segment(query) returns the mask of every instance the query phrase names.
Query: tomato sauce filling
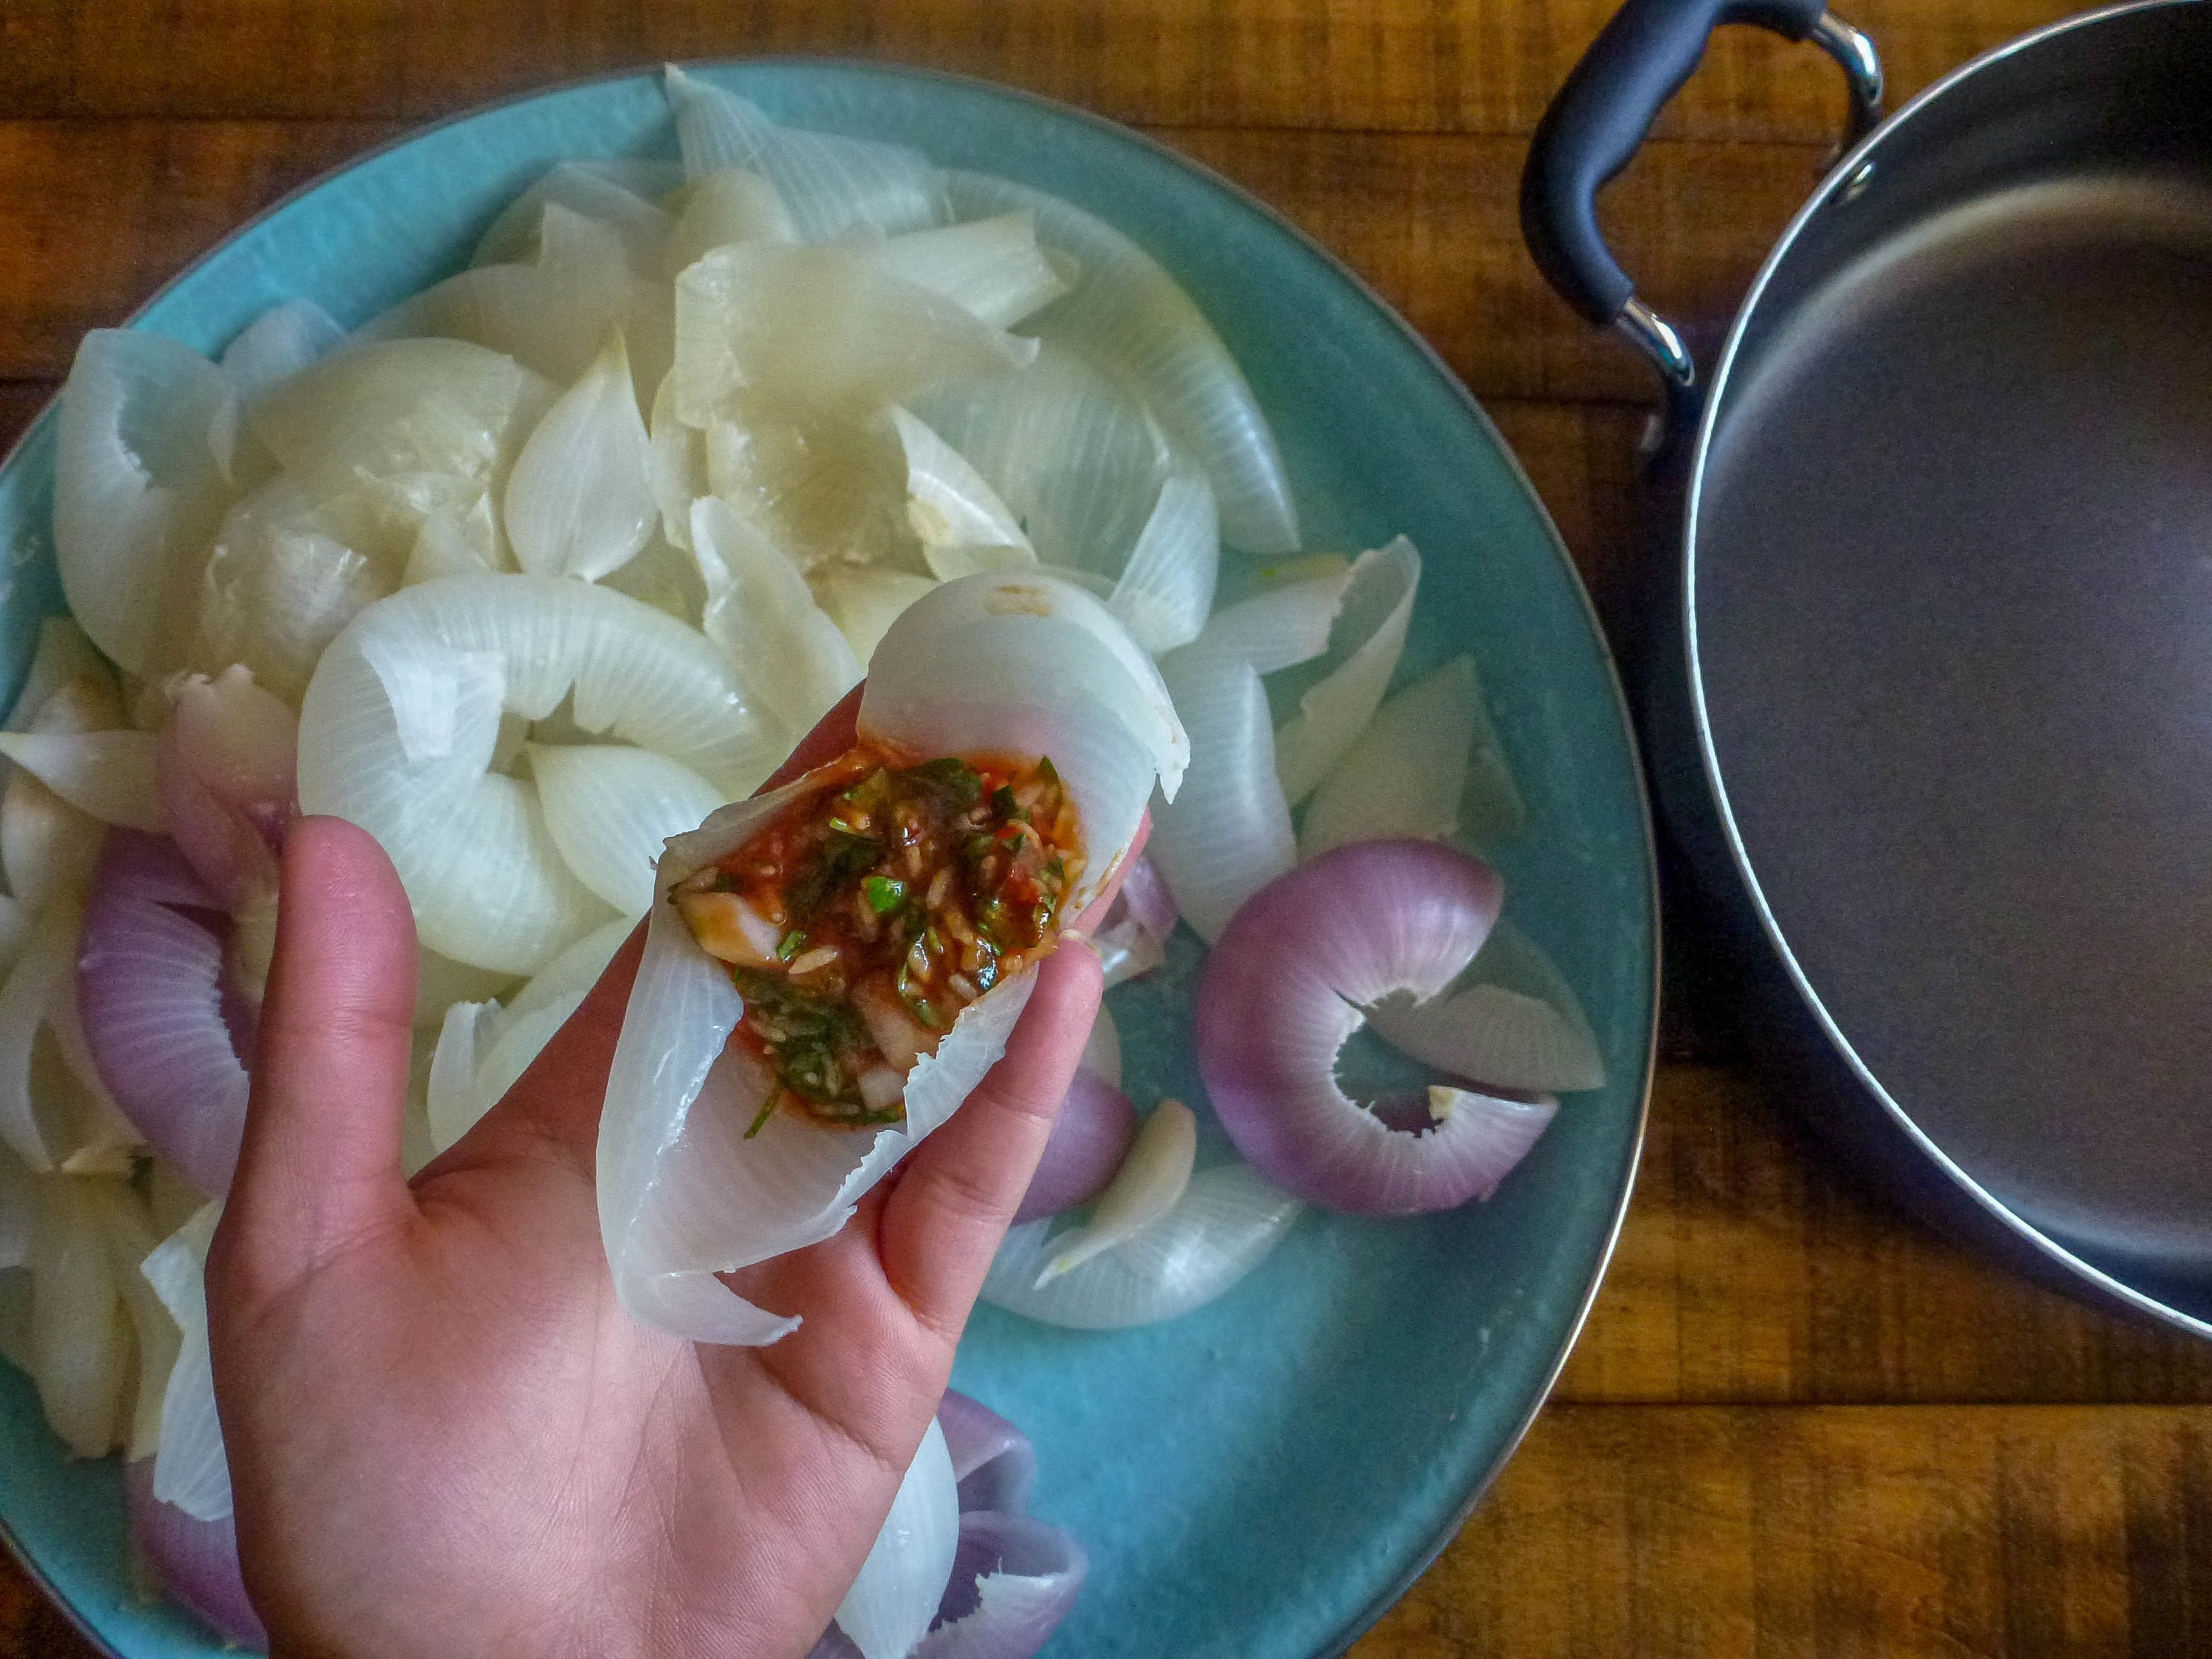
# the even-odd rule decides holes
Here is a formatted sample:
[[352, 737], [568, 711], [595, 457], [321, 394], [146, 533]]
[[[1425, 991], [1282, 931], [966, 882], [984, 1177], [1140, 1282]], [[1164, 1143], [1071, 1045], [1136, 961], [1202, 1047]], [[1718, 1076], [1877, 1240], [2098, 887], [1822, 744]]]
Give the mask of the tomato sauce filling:
[[726, 963], [745, 1011], [733, 1036], [771, 1067], [777, 1083], [748, 1133], [756, 1133], [779, 1108], [834, 1126], [860, 1127], [902, 1122], [904, 1080], [922, 1055], [933, 1053], [963, 1008], [1049, 948], [1060, 928], [1062, 902], [1083, 872], [1076, 811], [1051, 763], [945, 757], [921, 763], [866, 743], [827, 766], [827, 786], [726, 856], [681, 883], [672, 895], [703, 950]]

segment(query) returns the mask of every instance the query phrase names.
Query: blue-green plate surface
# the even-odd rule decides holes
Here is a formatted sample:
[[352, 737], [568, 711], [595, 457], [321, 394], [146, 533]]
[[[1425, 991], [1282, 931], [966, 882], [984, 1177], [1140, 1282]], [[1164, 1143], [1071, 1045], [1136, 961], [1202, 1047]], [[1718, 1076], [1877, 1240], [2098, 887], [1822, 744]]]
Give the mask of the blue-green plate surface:
[[[706, 70], [788, 122], [908, 143], [946, 164], [1000, 173], [1059, 194], [1117, 224], [1166, 264], [1215, 322], [1275, 424], [1312, 548], [1352, 550], [1408, 533], [1426, 561], [1404, 674], [1471, 648], [1533, 823], [1500, 856], [1510, 917], [1554, 955], [1601, 1034], [1610, 1086], [1569, 1099], [1528, 1159], [1490, 1202], [1408, 1222], [1307, 1215], [1273, 1259], [1219, 1302], [1168, 1325], [1115, 1334], [1067, 1333], [979, 1309], [954, 1379], [1034, 1436], [1042, 1465], [1033, 1510], [1073, 1529], [1091, 1553], [1089, 1583], [1048, 1653], [1063, 1659], [1313, 1659], [1346, 1646], [1430, 1559], [1510, 1452], [1562, 1363], [1611, 1249], [1639, 1143], [1654, 1030], [1656, 947], [1651, 855], [1641, 788], [1618, 687], [1586, 598], [1541, 507], [1494, 428], [1419, 338], [1330, 257], [1231, 186], [1123, 130], [1057, 105], [975, 82], [885, 67], [785, 60]], [[568, 157], [673, 154], [672, 129], [656, 78], [641, 76], [550, 91], [446, 124], [368, 158], [287, 201], [204, 258], [144, 309], [137, 323], [213, 352], [268, 305], [304, 295], [352, 325], [459, 266], [496, 210], [552, 162]], [[21, 1377], [0, 1369], [0, 1515], [22, 1553], [93, 1633], [130, 1659], [218, 1652], [184, 1617], [133, 1592], [115, 1467], [67, 1462]], [[60, 606], [49, 532], [54, 422], [50, 410], [0, 471], [0, 682], [21, 680], [39, 617]], [[1133, 1097], [1203, 1098], [1189, 1043], [1189, 1004], [1203, 951], [1183, 933], [1165, 969], [1113, 993]]]

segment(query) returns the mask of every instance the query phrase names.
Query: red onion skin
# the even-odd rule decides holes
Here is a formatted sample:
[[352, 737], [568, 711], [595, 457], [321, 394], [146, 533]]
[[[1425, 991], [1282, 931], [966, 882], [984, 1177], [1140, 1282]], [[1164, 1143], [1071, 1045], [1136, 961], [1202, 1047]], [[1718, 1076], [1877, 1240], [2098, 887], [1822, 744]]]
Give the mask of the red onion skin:
[[153, 1148], [195, 1185], [213, 1195], [226, 1192], [242, 1137], [248, 1085], [240, 1046], [250, 1049], [252, 1015], [239, 999], [223, 994], [223, 921], [219, 906], [167, 839], [118, 827], [109, 831], [97, 864], [77, 959], [78, 992], [86, 1040], [102, 1079], [126, 1117]]
[[1025, 1512], [1034, 1480], [1036, 1465], [1036, 1450], [1027, 1437], [1012, 1423], [960, 1391], [947, 1389], [941, 1400], [938, 1417], [954, 1468], [961, 1510], [986, 1510], [1014, 1514]]
[[1173, 931], [1180, 915], [1167, 887], [1149, 860], [1141, 855], [1131, 860], [1118, 896], [1131, 915], [1154, 937], [1164, 939]]
[[1244, 1157], [1270, 1181], [1322, 1206], [1357, 1214], [1410, 1214], [1452, 1206], [1491, 1190], [1503, 1172], [1497, 1159], [1467, 1144], [1467, 1131], [1393, 1132], [1335, 1089], [1334, 1066], [1346, 1003], [1364, 1006], [1408, 984], [1433, 995], [1466, 965], [1495, 921], [1504, 896], [1500, 878], [1482, 861], [1432, 842], [1386, 840], [1340, 846], [1277, 878], [1250, 898], [1224, 928], [1207, 961], [1196, 998], [1195, 1035], [1200, 1072], [1219, 1120]]
[[126, 1493], [135, 1539], [169, 1596], [228, 1642], [265, 1652], [270, 1640], [242, 1582], [234, 1521], [202, 1522], [153, 1497], [154, 1460], [149, 1457], [130, 1464], [125, 1470]]
[[1095, 1195], [1113, 1178], [1134, 1137], [1138, 1122], [1135, 1107], [1127, 1096], [1087, 1069], [1076, 1070], [1033, 1179], [1014, 1217], [1015, 1224], [1060, 1212]]

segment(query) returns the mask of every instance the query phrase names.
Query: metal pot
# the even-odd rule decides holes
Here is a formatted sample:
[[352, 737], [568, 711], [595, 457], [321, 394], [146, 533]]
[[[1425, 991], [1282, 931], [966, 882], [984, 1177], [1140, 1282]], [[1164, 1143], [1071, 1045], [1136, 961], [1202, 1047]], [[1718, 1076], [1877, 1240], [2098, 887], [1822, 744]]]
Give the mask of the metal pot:
[[[1680, 557], [1663, 560], [1649, 636], [1632, 646], [1647, 748], [1668, 829], [1695, 884], [1738, 944], [1757, 1047], [1788, 1068], [1791, 1094], [1911, 1199], [2038, 1273], [2209, 1336], [2212, 1322], [2212, 3], [2146, 0], [2057, 23], [1967, 65], [1876, 127], [1881, 74], [1872, 45], [1810, 0], [1630, 0], [1572, 73], [1537, 131], [1522, 185], [1523, 230], [1547, 277], [1585, 317], [1625, 331], [1656, 363], [1668, 389], [1660, 460], [1682, 483]], [[1707, 376], [1614, 263], [1595, 225], [1595, 193], [1627, 161], [1719, 23], [1736, 21], [1820, 43], [1847, 69], [1859, 138], [1818, 187], [1765, 264]]]

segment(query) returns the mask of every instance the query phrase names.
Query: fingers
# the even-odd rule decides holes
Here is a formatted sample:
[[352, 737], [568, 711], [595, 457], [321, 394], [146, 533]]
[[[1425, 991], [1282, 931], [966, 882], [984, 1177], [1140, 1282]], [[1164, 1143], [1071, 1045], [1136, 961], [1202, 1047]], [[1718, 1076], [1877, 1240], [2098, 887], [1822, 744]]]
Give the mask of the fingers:
[[1031, 1179], [1095, 1018], [1102, 988], [1097, 957], [1085, 946], [1070, 942], [1053, 952], [1041, 966], [1037, 985], [1001, 1060], [950, 1121], [924, 1141], [908, 1161], [881, 1213], [877, 1237], [886, 1276], [915, 1316], [938, 1331], [955, 1334], [964, 1322], [994, 1255]]
[[309, 817], [293, 824], [283, 848], [276, 942], [261, 1014], [248, 1115], [224, 1228], [253, 1238], [256, 1251], [293, 1252], [309, 1261], [406, 1208], [401, 1151], [416, 986], [416, 939], [408, 899], [384, 851], [367, 832], [337, 818]]

